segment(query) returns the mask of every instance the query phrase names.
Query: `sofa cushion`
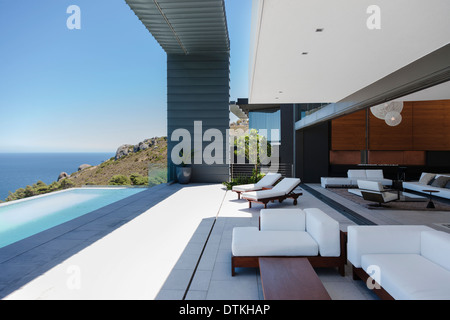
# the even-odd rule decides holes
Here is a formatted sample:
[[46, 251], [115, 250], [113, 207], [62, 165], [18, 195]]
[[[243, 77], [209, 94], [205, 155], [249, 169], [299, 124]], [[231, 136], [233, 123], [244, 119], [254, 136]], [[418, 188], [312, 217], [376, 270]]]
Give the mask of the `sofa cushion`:
[[426, 185], [436, 176], [436, 174], [430, 173], [422, 173], [422, 174], [419, 180], [419, 183]]
[[446, 185], [449, 180], [450, 182], [450, 177], [444, 176], [438, 176], [440, 177], [436, 177], [436, 178], [430, 185], [434, 187], [442, 188]]
[[421, 231], [421, 255], [433, 262], [441, 266], [450, 272], [450, 234], [441, 231], [434, 230], [430, 231]]
[[233, 229], [232, 242], [232, 252], [233, 256], [314, 256], [318, 255], [318, 245], [314, 240], [307, 232], [299, 231], [260, 231], [255, 227], [237, 227]]
[[328, 186], [344, 186], [349, 185], [352, 183], [351, 179], [347, 178], [337, 177], [321, 177], [321, 186], [325, 188]]
[[384, 179], [383, 170], [379, 169], [374, 169], [372, 170], [366, 170], [366, 173], [367, 179]]
[[261, 231], [305, 231], [306, 226], [305, 223], [305, 212], [302, 210], [297, 208], [293, 209], [276, 208], [274, 209], [260, 209], [260, 221]]
[[335, 257], [340, 256], [340, 229], [338, 221], [337, 221], [319, 209], [317, 208], [307, 208], [303, 210], [306, 214], [306, 230], [317, 243], [319, 247], [319, 252], [321, 256]]
[[347, 249], [348, 259], [354, 266], [359, 268], [361, 265], [361, 256], [367, 254], [386, 254], [407, 253], [420, 254], [421, 246], [421, 232], [433, 230], [432, 228], [420, 225], [396, 225], [356, 226], [352, 225], [347, 228], [348, 234]]
[[422, 256], [418, 254], [369, 254], [362, 256], [361, 260], [363, 269], [367, 272], [393, 297], [398, 300], [433, 300], [450, 299], [450, 272]]
[[353, 179], [363, 178], [363, 179], [367, 178], [366, 171], [366, 170], [351, 169], [347, 171], [348, 178]]

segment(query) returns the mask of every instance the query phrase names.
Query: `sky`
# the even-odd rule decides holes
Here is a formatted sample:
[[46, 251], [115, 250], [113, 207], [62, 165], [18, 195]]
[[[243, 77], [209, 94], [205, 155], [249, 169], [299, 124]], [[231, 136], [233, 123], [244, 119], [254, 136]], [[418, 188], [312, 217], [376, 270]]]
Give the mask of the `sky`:
[[[121, 144], [135, 144], [147, 138], [166, 135], [167, 88], [166, 69], [166, 54], [124, 0], [0, 0], [0, 152], [114, 152]], [[230, 100], [248, 97], [248, 70], [251, 6], [252, 0], [225, 0], [226, 13], [231, 45], [230, 72]], [[67, 24], [74, 12], [66, 13], [69, 5], [77, 5], [80, 9], [80, 29], [68, 29]]]

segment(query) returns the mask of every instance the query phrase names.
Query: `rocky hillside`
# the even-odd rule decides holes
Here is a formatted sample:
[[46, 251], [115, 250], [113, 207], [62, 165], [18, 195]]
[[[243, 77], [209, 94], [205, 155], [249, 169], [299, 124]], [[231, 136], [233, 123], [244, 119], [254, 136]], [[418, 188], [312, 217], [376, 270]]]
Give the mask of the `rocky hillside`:
[[136, 145], [123, 145], [118, 148], [115, 156], [96, 166], [82, 165], [77, 172], [71, 174], [67, 177], [75, 186], [90, 185], [108, 185], [113, 177], [119, 175], [123, 175], [129, 178], [132, 174], [147, 177], [150, 164], [161, 164], [166, 165], [167, 161], [167, 141], [166, 137], [154, 137], [156, 138], [147, 139]]
[[81, 164], [76, 172], [69, 174], [65, 172], [60, 173], [56, 181], [48, 185], [41, 181], [17, 190], [9, 195], [6, 201], [16, 200], [32, 196], [74, 187], [79, 187], [85, 185], [149, 185], [165, 182], [168, 173], [163, 169], [154, 171], [150, 180], [148, 176], [149, 170], [149, 166], [153, 164], [161, 168], [167, 165], [167, 137], [154, 137], [156, 138], [147, 139], [136, 145], [123, 145], [118, 148], [115, 156], [105, 161], [99, 165], [93, 166], [86, 164]]

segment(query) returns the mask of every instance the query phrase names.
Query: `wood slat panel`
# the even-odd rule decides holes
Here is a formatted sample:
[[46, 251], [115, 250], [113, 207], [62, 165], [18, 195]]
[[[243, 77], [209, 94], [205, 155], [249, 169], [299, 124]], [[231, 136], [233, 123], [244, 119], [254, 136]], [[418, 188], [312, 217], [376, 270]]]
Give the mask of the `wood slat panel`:
[[370, 112], [369, 117], [369, 150], [414, 150], [413, 147], [412, 125], [413, 121], [412, 103], [408, 102], [405, 102], [401, 113], [402, 117], [402, 121], [398, 126], [392, 127], [387, 125], [385, 121], [377, 118]]
[[347, 115], [343, 117], [332, 120], [332, 150], [364, 150], [366, 147], [366, 110], [363, 110]]
[[413, 124], [413, 150], [450, 150], [450, 100], [440, 100], [438, 101], [419, 101], [413, 102], [413, 115], [414, 119]]

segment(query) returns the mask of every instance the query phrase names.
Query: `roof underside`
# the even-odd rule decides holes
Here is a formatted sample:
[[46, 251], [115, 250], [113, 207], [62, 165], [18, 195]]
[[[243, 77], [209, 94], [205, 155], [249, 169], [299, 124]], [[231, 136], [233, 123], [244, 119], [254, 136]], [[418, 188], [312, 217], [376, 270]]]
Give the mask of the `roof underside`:
[[126, 0], [127, 3], [144, 25], [151, 33], [165, 51], [169, 54], [193, 54], [222, 53], [230, 51], [230, 44], [226, 19], [224, 0]]
[[[308, 103], [339, 102], [359, 91], [387, 77], [393, 73], [450, 44], [450, 1], [446, 0], [377, 0], [349, 0], [345, 1], [325, 0], [305, 0], [299, 1], [289, 0], [254, 0], [251, 45], [249, 102], [253, 104], [262, 103]], [[374, 1], [379, 9], [379, 29], [368, 28], [374, 13], [369, 10], [372, 6]]]

